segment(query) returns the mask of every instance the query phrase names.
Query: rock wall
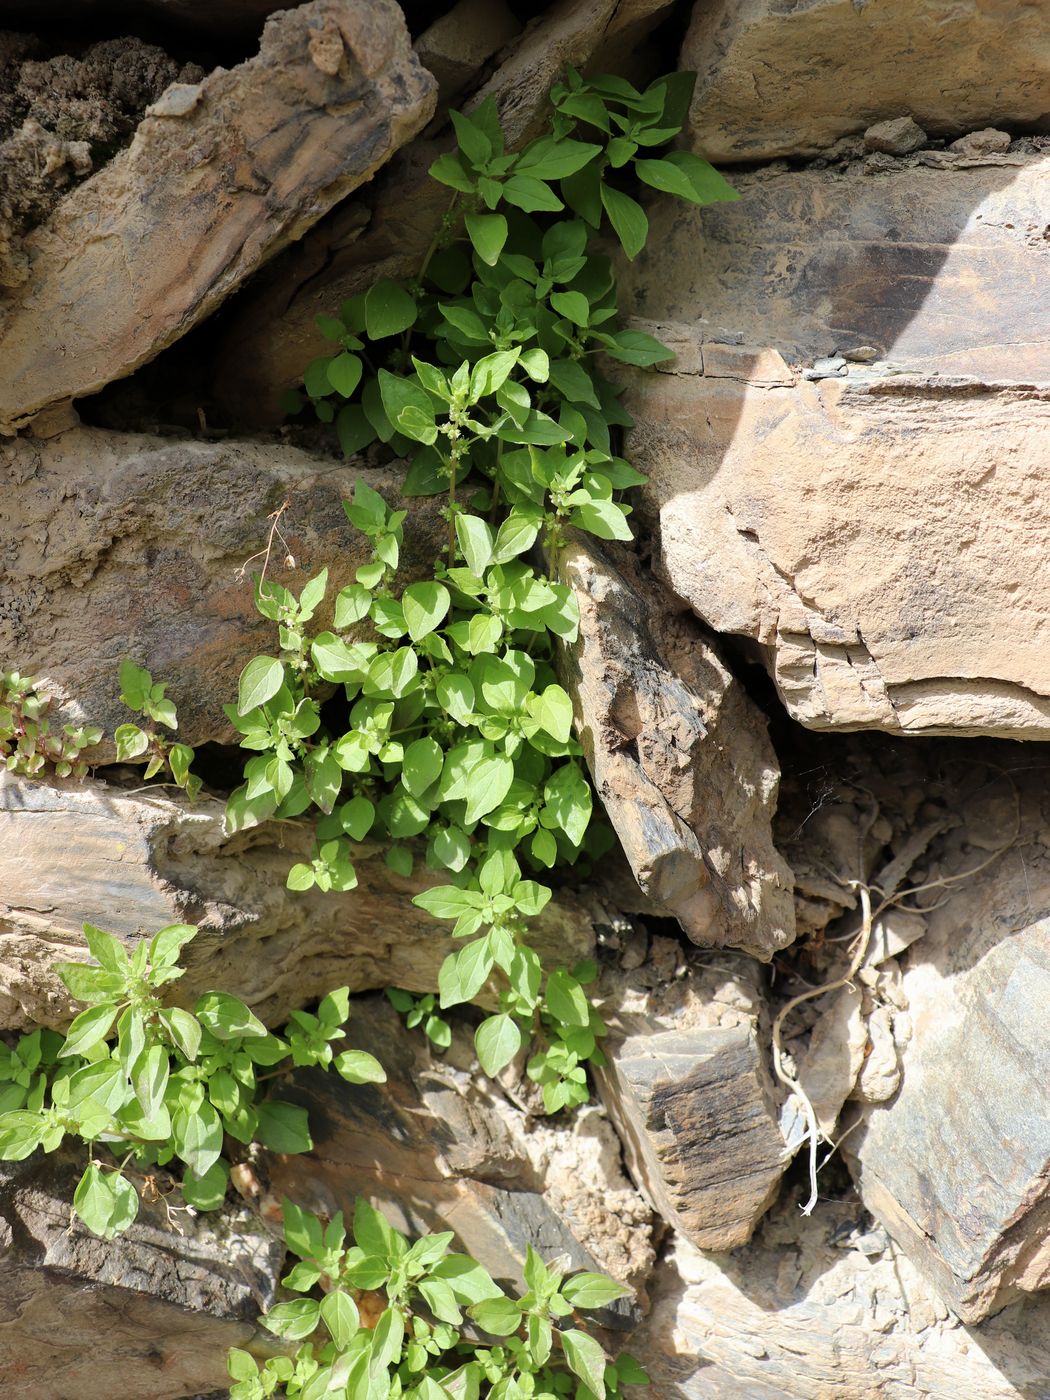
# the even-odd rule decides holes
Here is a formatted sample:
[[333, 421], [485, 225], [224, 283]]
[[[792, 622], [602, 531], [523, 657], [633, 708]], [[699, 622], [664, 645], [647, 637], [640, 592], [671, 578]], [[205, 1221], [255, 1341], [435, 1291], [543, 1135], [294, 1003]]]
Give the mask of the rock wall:
[[[223, 1387], [226, 1345], [261, 1346], [252, 1321], [278, 1287], [280, 1195], [330, 1214], [364, 1193], [411, 1227], [449, 1228], [500, 1277], [518, 1276], [527, 1244], [612, 1273], [635, 1291], [600, 1320], [651, 1368], [660, 1400], [1038, 1400], [1050, 1396], [1050, 1125], [1045, 1010], [1050, 983], [1048, 532], [1043, 483], [1050, 408], [1047, 314], [1050, 72], [1045, 5], [649, 0], [423, 7], [386, 0], [84, 6], [0, 5], [0, 19], [27, 31], [0, 40], [0, 666], [39, 676], [61, 719], [113, 729], [125, 720], [115, 668], [128, 655], [171, 685], [184, 740], [205, 749], [207, 792], [197, 803], [144, 784], [104, 740], [85, 783], [0, 778], [0, 1033], [67, 1022], [73, 1009], [49, 962], [84, 955], [82, 921], [109, 927], [129, 947], [171, 919], [199, 923], [180, 997], [218, 985], [250, 1001], [270, 1025], [340, 983], [354, 992], [351, 1043], [380, 1051], [389, 1081], [352, 1092], [301, 1072], [279, 1092], [313, 1110], [318, 1146], [303, 1159], [263, 1153], [218, 1222], [174, 1234], [160, 1204], [115, 1244], [68, 1227], [75, 1162], [61, 1154], [0, 1172], [0, 1393], [20, 1399], [182, 1400]], [[354, 892], [290, 894], [284, 880], [305, 839], [286, 823], [226, 834], [220, 812], [238, 762], [224, 706], [263, 632], [244, 573], [282, 512], [274, 576], [291, 586], [328, 564], [333, 594], [363, 560], [340, 506], [362, 471], [392, 506], [400, 505], [401, 465], [340, 457], [326, 432], [280, 429], [279, 397], [324, 345], [314, 319], [381, 277], [412, 275], [448, 203], [425, 170], [450, 143], [447, 108], [494, 98], [513, 148], [543, 129], [545, 92], [568, 64], [646, 79], [678, 66], [699, 75], [683, 142], [729, 169], [739, 200], [688, 210], [646, 189], [649, 248], [616, 268], [627, 312], [676, 352], [654, 371], [617, 369], [634, 418], [625, 453], [649, 478], [638, 494], [638, 543], [605, 547], [572, 535], [553, 564], [581, 602], [581, 636], [558, 657], [593, 780], [620, 843], [585, 883], [564, 881], [537, 928], [548, 961], [596, 956], [608, 1054], [586, 1110], [547, 1117], [518, 1065], [489, 1081], [474, 1062], [470, 1011], [440, 1054], [372, 993], [390, 985], [431, 993], [450, 942], [409, 900], [430, 877], [399, 877], [366, 850]], [[408, 574], [429, 570], [445, 527], [436, 506], [415, 504], [405, 524]], [[92, 37], [66, 55], [27, 30], [76, 18]], [[99, 28], [116, 16], [129, 27], [119, 51], [142, 60], [122, 71]], [[820, 1130], [818, 1200], [810, 1207], [810, 1121]]]

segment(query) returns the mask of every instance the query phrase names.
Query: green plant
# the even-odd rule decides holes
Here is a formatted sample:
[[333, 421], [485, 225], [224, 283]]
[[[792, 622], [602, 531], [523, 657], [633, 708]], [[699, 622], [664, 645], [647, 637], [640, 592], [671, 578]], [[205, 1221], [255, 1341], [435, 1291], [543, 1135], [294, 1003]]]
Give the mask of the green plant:
[[65, 724], [57, 731], [52, 731], [50, 715], [52, 700], [38, 692], [35, 681], [14, 671], [0, 672], [0, 769], [23, 776], [42, 776], [49, 765], [56, 777], [83, 779], [89, 768], [81, 753], [102, 739], [102, 730], [96, 727]]
[[644, 247], [649, 223], [625, 176], [698, 204], [736, 196], [717, 171], [686, 151], [654, 152], [678, 133], [692, 90], [693, 76], [674, 73], [641, 92], [615, 76], [583, 80], [572, 71], [553, 91], [550, 132], [517, 152], [507, 152], [495, 107], [487, 101], [469, 117], [453, 113], [459, 151], [438, 158], [430, 173], [455, 193], [416, 279], [403, 287], [385, 278], [318, 324], [337, 349], [306, 368], [305, 391], [322, 421], [334, 422], [347, 454], [379, 441], [408, 462], [405, 495], [446, 494], [447, 539], [431, 577], [397, 585], [405, 516], [362, 480], [345, 512], [371, 544], [371, 558], [334, 600], [333, 629], [311, 632], [310, 623], [326, 597], [327, 569], [308, 581], [298, 597], [264, 576], [256, 581], [256, 607], [278, 625], [278, 654], [253, 658], [241, 675], [238, 702], [226, 710], [253, 756], [226, 812], [231, 829], [316, 811], [317, 852], [288, 872], [290, 888], [346, 891], [357, 883], [351, 846], [366, 839], [391, 843], [386, 860], [401, 875], [412, 873], [411, 840], [427, 836], [425, 864], [451, 881], [415, 895], [414, 903], [448, 923], [463, 946], [442, 966], [440, 1009], [475, 1000], [496, 976], [499, 1008], [478, 1027], [475, 1046], [483, 1069], [494, 1075], [536, 1041], [528, 1067], [550, 1113], [587, 1099], [586, 1062], [600, 1062], [603, 1024], [582, 990], [594, 968], [544, 970], [524, 934], [552, 894], [535, 876], [601, 850], [609, 834], [592, 824], [593, 797], [573, 730], [573, 705], [554, 672], [557, 645], [576, 639], [579, 610], [572, 592], [536, 564], [537, 551], [557, 549], [569, 525], [604, 539], [631, 539], [624, 490], [645, 480], [616, 452], [615, 432], [630, 421], [598, 358], [649, 367], [673, 357], [653, 336], [618, 326], [613, 264], [590, 246], [606, 219], [629, 258]]
[[548, 1265], [529, 1247], [524, 1271], [528, 1292], [518, 1300], [509, 1297], [476, 1260], [450, 1251], [452, 1232], [426, 1235], [412, 1243], [364, 1200], [357, 1200], [349, 1245], [341, 1214], [327, 1224], [285, 1199], [283, 1209], [286, 1243], [299, 1260], [282, 1282], [303, 1298], [276, 1304], [260, 1319], [264, 1327], [289, 1342], [302, 1342], [293, 1356], [270, 1357], [261, 1367], [247, 1351], [232, 1349], [228, 1359], [232, 1400], [263, 1400], [279, 1391], [292, 1400], [319, 1400], [325, 1396], [345, 1396], [349, 1400], [477, 1400], [482, 1394], [490, 1400], [553, 1400], [572, 1395], [578, 1400], [619, 1400], [624, 1385], [648, 1385], [648, 1376], [627, 1354], [610, 1364], [601, 1345], [576, 1317], [577, 1311], [599, 1309], [630, 1292], [601, 1273], [580, 1273], [568, 1278]]
[[74, 1196], [75, 1213], [96, 1233], [113, 1238], [136, 1219], [139, 1201], [132, 1174], [154, 1191], [158, 1167], [191, 1207], [209, 1211], [221, 1205], [229, 1181], [228, 1144], [258, 1143], [284, 1154], [308, 1151], [312, 1146], [305, 1109], [265, 1098], [267, 1082], [300, 1066], [332, 1067], [350, 1083], [380, 1082], [386, 1078], [376, 1058], [360, 1050], [336, 1049], [350, 1010], [347, 987], [326, 995], [314, 1013], [294, 1011], [281, 1037], [270, 1033], [243, 1002], [223, 992], [206, 992], [190, 1011], [164, 1003], [161, 989], [184, 975], [178, 959], [198, 930], [189, 925], [171, 925], [138, 944], [131, 956], [115, 936], [86, 924], [83, 930], [95, 963], [65, 962], [54, 965], [70, 994], [85, 1005], [64, 1036], [41, 1028], [21, 1037], [13, 1048], [0, 1044], [0, 1160], [22, 1160], [39, 1148], [53, 1153], [68, 1135], [89, 1143], [89, 1162]]
[[167, 683], [154, 683], [151, 673], [126, 658], [120, 666], [121, 701], [135, 713], [143, 716], [146, 722], [144, 727], [128, 722], [117, 727], [114, 734], [118, 762], [128, 762], [148, 757], [144, 775], [146, 781], [167, 770], [175, 784], [193, 798], [200, 792], [201, 779], [189, 771], [195, 754], [193, 748], [180, 742], [173, 742], [157, 726], [162, 725], [174, 732], [178, 728], [176, 706], [166, 695]]
[[451, 1042], [451, 1025], [438, 1014], [438, 1003], [436, 995], [428, 993], [418, 997], [403, 989], [387, 988], [386, 996], [396, 1010], [404, 1016], [406, 1028], [411, 1029], [421, 1027], [426, 1036], [437, 1049], [447, 1049]]

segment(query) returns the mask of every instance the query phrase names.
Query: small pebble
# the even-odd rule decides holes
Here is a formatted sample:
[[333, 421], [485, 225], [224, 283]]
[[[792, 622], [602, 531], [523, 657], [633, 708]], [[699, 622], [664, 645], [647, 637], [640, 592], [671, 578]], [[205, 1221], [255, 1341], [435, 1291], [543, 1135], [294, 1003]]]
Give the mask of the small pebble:
[[147, 116], [177, 118], [188, 115], [200, 102], [203, 88], [200, 84], [172, 83], [161, 95], [156, 102], [147, 108]]
[[1008, 133], [992, 128], [986, 128], [969, 134], [952, 142], [948, 149], [959, 155], [970, 157], [978, 157], [986, 155], [1004, 153], [1010, 148], [1011, 138]]
[[818, 359], [812, 367], [803, 370], [803, 378], [809, 380], [817, 380], [830, 377], [844, 377], [848, 371], [846, 360], [840, 355], [836, 356]]
[[874, 124], [864, 132], [864, 145], [869, 151], [886, 153], [899, 156], [909, 154], [923, 146], [927, 139], [926, 133], [914, 120], [911, 116], [903, 116]]

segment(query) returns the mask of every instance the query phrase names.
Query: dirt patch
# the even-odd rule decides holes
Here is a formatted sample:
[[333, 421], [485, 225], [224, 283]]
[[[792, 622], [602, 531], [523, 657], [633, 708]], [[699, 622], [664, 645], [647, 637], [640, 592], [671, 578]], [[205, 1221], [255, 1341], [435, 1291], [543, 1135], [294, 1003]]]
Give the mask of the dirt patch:
[[92, 44], [78, 54], [50, 54], [39, 39], [28, 35], [0, 32], [0, 288], [20, 286], [28, 277], [29, 261], [21, 238], [44, 219], [65, 192], [108, 160], [129, 141], [145, 111], [171, 82], [197, 83], [204, 75], [202, 68], [172, 59], [160, 48], [129, 36]]

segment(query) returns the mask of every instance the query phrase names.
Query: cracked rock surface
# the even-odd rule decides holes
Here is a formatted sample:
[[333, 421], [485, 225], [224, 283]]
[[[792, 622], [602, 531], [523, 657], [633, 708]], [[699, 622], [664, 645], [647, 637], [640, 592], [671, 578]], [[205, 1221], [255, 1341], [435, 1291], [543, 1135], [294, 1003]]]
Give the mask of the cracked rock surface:
[[[652, 478], [643, 491], [658, 573], [713, 628], [753, 640], [792, 716], [812, 728], [1044, 738], [1050, 735], [1050, 613], [1046, 585], [1050, 547], [1044, 511], [1044, 444], [1050, 424], [1050, 342], [1041, 308], [1050, 250], [1041, 235], [1050, 161], [1021, 156], [1016, 164], [937, 171], [909, 166], [872, 178], [856, 167], [744, 177], [740, 202], [697, 212], [660, 209], [650, 250], [629, 273], [633, 304], [680, 352], [669, 372], [635, 378], [628, 400], [638, 425], [630, 437], [635, 461]], [[840, 357], [824, 378], [806, 378], [806, 360], [871, 346], [880, 357], [866, 364]]]

